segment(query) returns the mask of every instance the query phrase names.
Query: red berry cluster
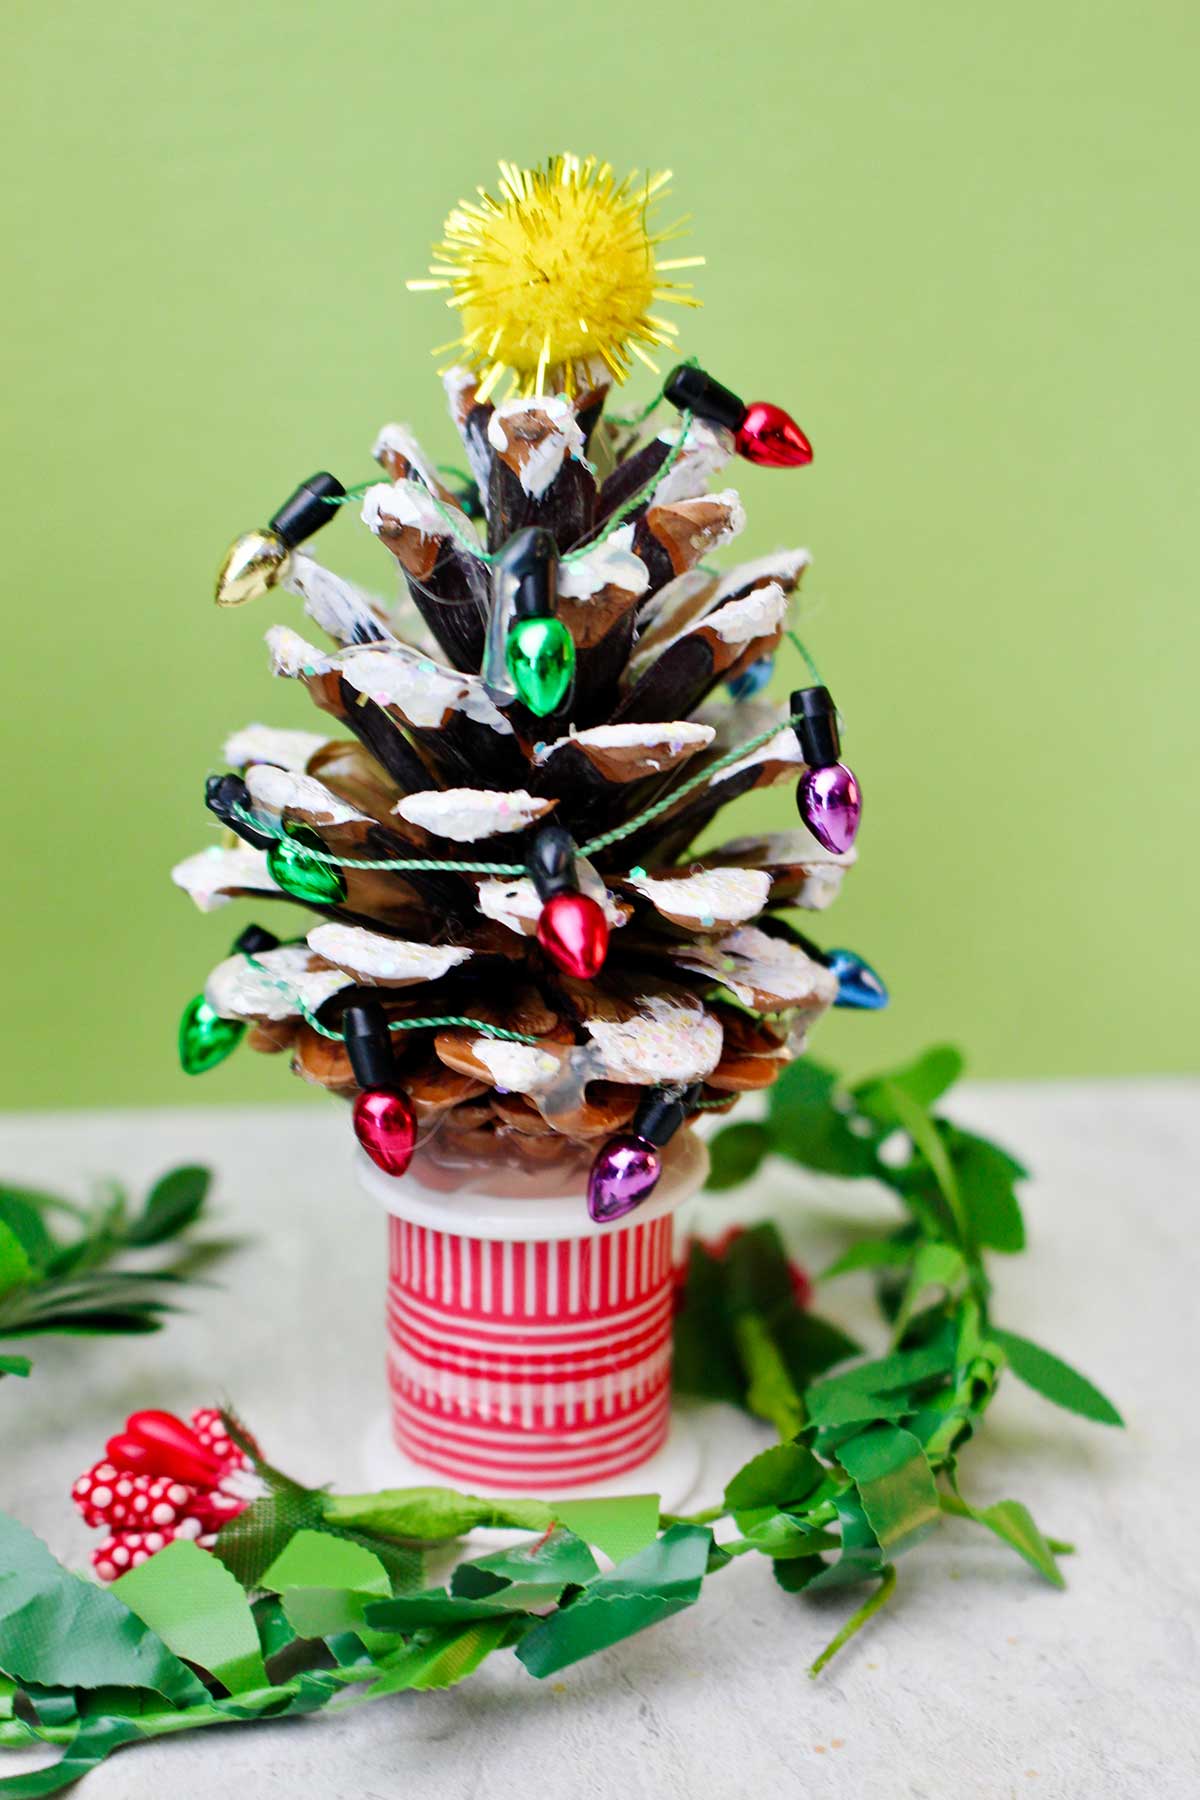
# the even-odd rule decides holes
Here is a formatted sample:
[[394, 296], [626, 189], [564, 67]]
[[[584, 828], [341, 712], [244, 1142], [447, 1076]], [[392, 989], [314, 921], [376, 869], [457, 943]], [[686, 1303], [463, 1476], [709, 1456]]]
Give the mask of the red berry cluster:
[[107, 1528], [109, 1534], [91, 1555], [99, 1579], [111, 1581], [178, 1538], [194, 1540], [203, 1548], [211, 1548], [219, 1528], [242, 1512], [254, 1495], [256, 1484], [251, 1461], [230, 1441], [218, 1409], [202, 1408], [193, 1413], [189, 1424], [167, 1412], [145, 1411], [130, 1415], [123, 1432], [108, 1440], [104, 1458], [77, 1479], [71, 1493], [88, 1527]]

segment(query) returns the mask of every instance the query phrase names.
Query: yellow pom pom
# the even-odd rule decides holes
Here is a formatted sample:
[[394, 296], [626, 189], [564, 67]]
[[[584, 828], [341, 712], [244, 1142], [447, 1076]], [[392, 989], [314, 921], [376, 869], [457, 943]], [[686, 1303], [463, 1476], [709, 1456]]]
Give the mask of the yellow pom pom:
[[658, 373], [650, 352], [656, 346], [672, 346], [678, 328], [653, 312], [655, 301], [697, 306], [684, 285], [663, 279], [666, 272], [703, 263], [701, 256], [663, 262], [654, 251], [681, 227], [653, 233], [647, 220], [652, 203], [665, 192], [670, 172], [617, 182], [610, 164], [563, 154], [530, 171], [502, 162], [498, 199], [479, 189], [479, 202], [461, 202], [448, 216], [428, 279], [409, 281], [409, 289], [448, 291], [447, 304], [461, 315], [462, 331], [449, 347], [479, 375], [478, 398], [485, 401], [506, 375], [511, 393], [535, 396], [556, 387], [572, 395], [608, 378], [625, 381], [636, 358]]

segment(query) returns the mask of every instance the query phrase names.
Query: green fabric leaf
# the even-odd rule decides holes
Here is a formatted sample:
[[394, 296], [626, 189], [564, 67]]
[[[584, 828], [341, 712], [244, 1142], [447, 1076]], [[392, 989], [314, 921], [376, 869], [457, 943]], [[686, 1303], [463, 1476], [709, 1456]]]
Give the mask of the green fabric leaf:
[[856, 1584], [864, 1580], [881, 1575], [884, 1564], [883, 1555], [857, 1494], [851, 1490], [834, 1497], [841, 1539], [840, 1555], [835, 1563], [825, 1564], [802, 1584], [816, 1592]]
[[863, 1081], [851, 1090], [857, 1107], [882, 1126], [892, 1128], [899, 1126], [909, 1129], [896, 1109], [896, 1092], [900, 1093], [920, 1109], [927, 1109], [960, 1078], [964, 1065], [963, 1055], [955, 1046], [944, 1045], [931, 1048], [912, 1062], [886, 1074]]
[[855, 1483], [863, 1511], [880, 1548], [891, 1556], [909, 1548], [930, 1532], [940, 1519], [939, 1495], [922, 1445], [912, 1433], [892, 1424], [877, 1425], [847, 1441], [838, 1449], [838, 1460]]
[[848, 1177], [860, 1177], [877, 1172], [877, 1162], [874, 1139], [858, 1135], [851, 1127], [851, 1115], [835, 1104], [837, 1078], [834, 1072], [804, 1057], [788, 1065], [769, 1091], [767, 1126], [773, 1150], [811, 1168]]
[[937, 1191], [943, 1201], [953, 1233], [961, 1244], [970, 1244], [970, 1232], [953, 1162], [937, 1122], [931, 1118], [928, 1112], [902, 1088], [889, 1089], [888, 1083], [884, 1082], [889, 1104], [895, 1113], [898, 1121], [910, 1138], [915, 1149], [924, 1160], [935, 1181]]
[[0, 1375], [8, 1375], [20, 1377], [28, 1377], [33, 1366], [31, 1361], [28, 1357], [17, 1355], [6, 1355], [0, 1354]]
[[784, 1443], [765, 1450], [745, 1464], [727, 1483], [724, 1498], [727, 1509], [733, 1513], [752, 1508], [768, 1506], [784, 1511], [807, 1498], [825, 1479], [826, 1470], [809, 1449], [800, 1444]]
[[725, 1301], [726, 1275], [724, 1265], [696, 1239], [689, 1246], [687, 1274], [682, 1303], [674, 1322], [673, 1380], [676, 1393], [742, 1405], [744, 1380]]
[[[458, 1565], [451, 1578], [450, 1591], [454, 1598], [502, 1600], [509, 1608], [534, 1608], [557, 1601], [568, 1586], [584, 1586], [600, 1572], [595, 1560], [583, 1539], [568, 1529], [558, 1527], [533, 1543], [495, 1552], [491, 1555]], [[657, 1513], [657, 1496], [653, 1496]]]
[[1015, 1194], [1015, 1183], [1027, 1177], [1027, 1171], [1003, 1150], [987, 1140], [943, 1123], [941, 1129], [954, 1164], [959, 1188], [975, 1243], [1006, 1254], [1015, 1254], [1025, 1247], [1025, 1227], [1020, 1205]]
[[918, 1245], [912, 1240], [867, 1238], [853, 1245], [837, 1258], [816, 1278], [820, 1281], [833, 1280], [845, 1274], [861, 1270], [874, 1270], [884, 1268], [905, 1268], [912, 1260]]
[[29, 1680], [48, 1687], [126, 1686], [151, 1689], [177, 1703], [208, 1700], [206, 1689], [158, 1637], [115, 1595], [66, 1571], [37, 1536], [6, 1514], [0, 1513], [0, 1669], [18, 1681]]
[[264, 1574], [278, 1559], [297, 1532], [321, 1527], [327, 1496], [307, 1490], [281, 1478], [268, 1494], [254, 1502], [221, 1529], [212, 1553], [248, 1591], [258, 1587]]
[[775, 1427], [781, 1438], [789, 1439], [797, 1435], [807, 1422], [804, 1401], [764, 1320], [756, 1314], [744, 1313], [735, 1320], [735, 1338], [747, 1380], [745, 1404], [749, 1410]]
[[445, 1587], [414, 1594], [370, 1601], [362, 1614], [366, 1624], [375, 1630], [409, 1634], [429, 1627], [461, 1625], [525, 1610], [519, 1603], [514, 1604], [507, 1597], [509, 1590], [501, 1588], [492, 1596], [481, 1598], [454, 1595]]
[[19, 1236], [11, 1226], [0, 1220], [0, 1295], [21, 1286], [30, 1281], [33, 1272], [31, 1262]]
[[439, 1542], [461, 1537], [475, 1527], [508, 1528], [543, 1531], [552, 1524], [554, 1515], [550, 1507], [540, 1500], [519, 1498], [481, 1498], [447, 1488], [431, 1486], [389, 1490], [374, 1494], [321, 1496], [323, 1518], [333, 1524], [420, 1542]]
[[990, 1336], [1003, 1351], [1014, 1374], [1050, 1401], [1096, 1422], [1123, 1427], [1124, 1420], [1112, 1402], [1084, 1376], [1055, 1355], [1018, 1334], [991, 1327]]
[[128, 1224], [125, 1235], [129, 1245], [145, 1247], [161, 1243], [179, 1234], [195, 1221], [203, 1207], [211, 1179], [211, 1173], [206, 1167], [189, 1165], [173, 1169], [159, 1179], [150, 1191], [141, 1214]]
[[610, 1646], [692, 1605], [699, 1596], [713, 1539], [709, 1530], [691, 1525], [672, 1525], [656, 1542], [588, 1585], [571, 1601], [532, 1628], [516, 1647], [516, 1655], [534, 1677], [543, 1678], [599, 1650]]
[[949, 1295], [965, 1277], [966, 1265], [962, 1252], [952, 1245], [936, 1242], [926, 1242], [921, 1245], [913, 1261], [908, 1281], [893, 1322], [893, 1341], [903, 1338], [906, 1327], [931, 1289], [943, 1290]]
[[510, 1622], [506, 1617], [478, 1622], [463, 1629], [447, 1629], [434, 1635], [431, 1641], [407, 1648], [390, 1661], [384, 1673], [367, 1689], [367, 1699], [411, 1689], [423, 1691], [448, 1688], [468, 1677], [505, 1638]]
[[942, 1494], [940, 1500], [942, 1512], [969, 1519], [987, 1528], [1012, 1548], [1037, 1572], [1060, 1590], [1066, 1585], [1052, 1549], [1023, 1503], [1015, 1500], [1003, 1500], [983, 1508], [975, 1508], [957, 1496]]
[[379, 1559], [366, 1549], [342, 1538], [319, 1530], [302, 1529], [293, 1536], [283, 1551], [263, 1574], [258, 1585], [267, 1590], [280, 1593], [292, 1588], [332, 1588], [343, 1587], [390, 1596], [391, 1589], [387, 1573]]
[[603, 1499], [574, 1499], [553, 1502], [554, 1518], [587, 1544], [596, 1546], [615, 1563], [623, 1562], [654, 1542], [657, 1535], [659, 1514], [659, 1496], [655, 1494], [637, 1494]]
[[827, 1566], [820, 1555], [815, 1555], [773, 1560], [772, 1567], [774, 1577], [779, 1587], [790, 1593], [799, 1593], [811, 1586], [826, 1570]]
[[861, 1345], [833, 1323], [789, 1300], [788, 1305], [772, 1314], [770, 1320], [771, 1331], [795, 1387], [802, 1391], [827, 1370], [862, 1352]]
[[267, 1678], [254, 1621], [245, 1593], [231, 1572], [206, 1551], [185, 1540], [177, 1540], [116, 1580], [111, 1589], [177, 1656], [206, 1670], [231, 1693], [266, 1686]]
[[898, 1396], [907, 1407], [914, 1407], [916, 1393], [944, 1380], [956, 1368], [957, 1344], [953, 1331], [943, 1330], [929, 1342], [916, 1349], [897, 1351], [887, 1356], [860, 1364], [840, 1374], [827, 1377], [808, 1391], [806, 1398], [811, 1419], [823, 1423], [844, 1422], [846, 1397]]
[[6, 1800], [38, 1800], [61, 1791], [79, 1780], [97, 1766], [113, 1751], [142, 1735], [131, 1719], [97, 1718], [88, 1721], [75, 1736], [58, 1762], [37, 1771], [0, 1778], [0, 1795]]
[[717, 1132], [709, 1142], [710, 1167], [705, 1186], [708, 1191], [722, 1191], [736, 1186], [753, 1176], [771, 1147], [771, 1137], [764, 1125], [754, 1121], [745, 1121], [728, 1126]]
[[366, 1625], [366, 1607], [376, 1599], [391, 1596], [391, 1580], [381, 1560], [361, 1545], [323, 1531], [305, 1529], [296, 1533], [278, 1558], [261, 1577], [261, 1587], [282, 1594], [284, 1614], [295, 1632], [303, 1638], [327, 1637], [344, 1632], [358, 1632]]
[[45, 1223], [41, 1206], [34, 1203], [34, 1199], [20, 1190], [7, 1187], [0, 1187], [0, 1220], [18, 1239], [30, 1264], [39, 1270], [45, 1267], [55, 1249], [54, 1241]]

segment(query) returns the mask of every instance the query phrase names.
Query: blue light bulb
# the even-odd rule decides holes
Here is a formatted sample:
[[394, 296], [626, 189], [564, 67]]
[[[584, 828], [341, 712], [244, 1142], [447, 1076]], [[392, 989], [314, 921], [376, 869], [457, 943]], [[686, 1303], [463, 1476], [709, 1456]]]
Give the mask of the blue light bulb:
[[838, 980], [838, 993], [833, 1005], [862, 1010], [880, 1010], [888, 1005], [889, 997], [888, 990], [879, 976], [867, 962], [853, 951], [846, 949], [831, 949], [824, 954], [824, 962]]

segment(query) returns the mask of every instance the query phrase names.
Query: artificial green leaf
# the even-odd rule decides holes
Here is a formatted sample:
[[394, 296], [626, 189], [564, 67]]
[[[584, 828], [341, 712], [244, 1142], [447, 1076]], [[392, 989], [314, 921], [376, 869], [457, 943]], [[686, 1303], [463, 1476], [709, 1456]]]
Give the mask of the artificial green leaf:
[[575, 1598], [533, 1627], [516, 1647], [516, 1655], [534, 1676], [541, 1679], [599, 1650], [611, 1646], [693, 1604], [699, 1596], [713, 1537], [706, 1528], [680, 1524], [670, 1527], [657, 1541], [584, 1588]]
[[0, 1220], [0, 1294], [24, 1285], [32, 1278], [32, 1265], [20, 1238], [12, 1227]]
[[30, 1373], [33, 1365], [28, 1357], [17, 1355], [6, 1355], [0, 1354], [0, 1375], [8, 1375], [20, 1377], [27, 1377]]
[[211, 1172], [205, 1167], [188, 1165], [171, 1170], [157, 1181], [149, 1193], [142, 1212], [126, 1228], [126, 1240], [131, 1245], [145, 1247], [161, 1243], [185, 1230], [201, 1213], [211, 1180]]
[[503, 1600], [508, 1607], [525, 1609], [556, 1602], [568, 1586], [584, 1586], [598, 1574], [598, 1567], [584, 1540], [569, 1530], [558, 1527], [531, 1543], [504, 1550], [456, 1566], [449, 1587], [454, 1598]]
[[962, 1054], [954, 1046], [944, 1045], [931, 1048], [912, 1062], [897, 1069], [859, 1083], [851, 1092], [859, 1109], [884, 1127], [908, 1127], [896, 1108], [896, 1092], [900, 1093], [920, 1109], [927, 1109], [960, 1078], [964, 1065]]
[[422, 1691], [449, 1688], [469, 1676], [503, 1640], [509, 1628], [508, 1617], [481, 1621], [462, 1629], [445, 1629], [420, 1645], [406, 1648], [390, 1660], [382, 1674], [367, 1691], [367, 1698], [413, 1689]]
[[773, 1425], [784, 1440], [796, 1436], [806, 1422], [804, 1401], [791, 1376], [786, 1363], [764, 1319], [753, 1312], [739, 1314], [734, 1322], [734, 1335], [747, 1380], [745, 1404], [750, 1411]]
[[732, 1512], [740, 1512], [750, 1508], [769, 1506], [784, 1511], [807, 1498], [825, 1477], [825, 1469], [809, 1449], [799, 1443], [782, 1443], [760, 1453], [743, 1466], [727, 1483], [724, 1498], [727, 1509]]
[[382, 1562], [368, 1550], [350, 1541], [320, 1530], [300, 1529], [290, 1540], [282, 1552], [264, 1573], [257, 1584], [265, 1590], [280, 1593], [292, 1588], [349, 1588], [385, 1595], [392, 1591]]
[[957, 1340], [952, 1330], [942, 1330], [928, 1342], [915, 1349], [896, 1351], [887, 1356], [859, 1364], [839, 1374], [829, 1376], [811, 1389], [806, 1397], [814, 1418], [818, 1409], [831, 1406], [833, 1396], [846, 1394], [889, 1395], [923, 1388], [948, 1376], [955, 1367], [957, 1359]]
[[858, 1135], [852, 1127], [852, 1114], [836, 1104], [837, 1076], [830, 1070], [804, 1057], [788, 1065], [770, 1089], [767, 1124], [772, 1150], [814, 1169], [853, 1178], [878, 1172], [874, 1140]]
[[181, 1704], [207, 1698], [206, 1689], [151, 1629], [112, 1593], [63, 1569], [40, 1539], [6, 1514], [0, 1513], [0, 1668], [12, 1677], [50, 1687], [93, 1687], [98, 1685], [149, 1688]]
[[38, 1270], [44, 1268], [54, 1251], [54, 1241], [45, 1223], [42, 1205], [35, 1203], [35, 1198], [18, 1189], [0, 1186], [0, 1220], [18, 1239], [31, 1265]]
[[1018, 1334], [991, 1327], [990, 1336], [1003, 1351], [1014, 1374], [1050, 1401], [1096, 1422], [1123, 1427], [1123, 1418], [1110, 1400], [1084, 1376], [1050, 1352]]
[[273, 1486], [268, 1494], [253, 1502], [219, 1531], [213, 1553], [248, 1591], [257, 1588], [264, 1574], [278, 1559], [298, 1531], [321, 1528], [326, 1495], [304, 1489], [297, 1484], [284, 1481]]
[[796, 1593], [804, 1591], [825, 1572], [827, 1565], [819, 1554], [808, 1556], [773, 1560], [772, 1569], [777, 1584], [787, 1592]]
[[909, 1391], [901, 1390], [891, 1393], [876, 1393], [851, 1387], [843, 1388], [822, 1384], [811, 1389], [806, 1396], [809, 1423], [823, 1433], [844, 1431], [848, 1427], [859, 1426], [878, 1421], [894, 1421], [908, 1417], [919, 1403]]
[[681, 1304], [674, 1321], [673, 1383], [676, 1393], [738, 1405], [742, 1404], [744, 1381], [725, 1300], [726, 1266], [708, 1251], [699, 1240], [693, 1239], [689, 1247], [687, 1274]]
[[41, 1800], [70, 1786], [96, 1767], [112, 1752], [142, 1735], [135, 1723], [128, 1719], [96, 1718], [86, 1722], [68, 1745], [60, 1759], [49, 1767], [0, 1779], [0, 1795], [5, 1800]]
[[974, 1243], [1007, 1254], [1017, 1253], [1025, 1247], [1025, 1231], [1022, 1213], [1015, 1191], [1016, 1182], [1027, 1177], [1027, 1171], [1003, 1150], [987, 1140], [943, 1123], [941, 1128], [954, 1164], [960, 1193], [967, 1213]]
[[459, 1625], [523, 1611], [525, 1607], [508, 1599], [508, 1590], [502, 1587], [492, 1596], [481, 1598], [453, 1595], [444, 1587], [413, 1594], [369, 1601], [363, 1613], [364, 1622], [374, 1630], [408, 1634], [430, 1627]]
[[763, 1124], [755, 1121], [743, 1121], [726, 1127], [716, 1133], [709, 1143], [710, 1167], [705, 1187], [711, 1191], [722, 1191], [736, 1186], [753, 1176], [771, 1147], [771, 1137]]
[[966, 1265], [962, 1253], [954, 1246], [938, 1242], [926, 1242], [921, 1245], [913, 1261], [908, 1281], [893, 1322], [893, 1340], [899, 1342], [908, 1324], [931, 1289], [943, 1290], [949, 1295], [966, 1275]]
[[[970, 1242], [969, 1226], [958, 1185], [956, 1172], [937, 1121], [903, 1088], [888, 1089], [888, 1083], [883, 1083], [888, 1103], [932, 1175], [939, 1195], [945, 1206], [949, 1224], [961, 1244]], [[904, 1182], [893, 1183], [904, 1191]]]
[[861, 1346], [837, 1326], [808, 1309], [790, 1302], [787, 1306], [772, 1313], [770, 1321], [772, 1335], [796, 1388], [802, 1390], [832, 1367], [861, 1352]]
[[654, 1542], [657, 1534], [660, 1502], [657, 1494], [646, 1493], [605, 1498], [583, 1498], [555, 1501], [552, 1508], [555, 1519], [587, 1544], [597, 1546], [613, 1563], [621, 1563]]
[[194, 1542], [175, 1540], [138, 1567], [125, 1572], [110, 1589], [179, 1657], [204, 1669], [232, 1693], [268, 1685], [253, 1614], [241, 1585], [228, 1569]]
[[[366, 1607], [378, 1598], [390, 1596], [392, 1589], [389, 1574], [381, 1560], [362, 1545], [324, 1531], [303, 1529], [296, 1533], [278, 1558], [262, 1575], [260, 1586], [283, 1595], [283, 1607], [288, 1622], [299, 1636], [307, 1638], [326, 1637], [341, 1633], [360, 1632], [366, 1623]], [[373, 1648], [368, 1635], [367, 1649]]]
[[1003, 1500], [983, 1508], [975, 1508], [959, 1497], [942, 1493], [939, 1497], [942, 1511], [983, 1525], [1011, 1547], [1033, 1568], [1060, 1590], [1066, 1585], [1056, 1561], [1054, 1551], [1039, 1529], [1025, 1505], [1017, 1500]]
[[889, 1237], [884, 1239], [870, 1238], [861, 1240], [839, 1256], [816, 1278], [820, 1281], [827, 1281], [855, 1271], [888, 1268], [904, 1268], [911, 1262], [918, 1247], [914, 1239], [903, 1240]]
[[864, 1513], [881, 1550], [894, 1555], [912, 1546], [933, 1529], [940, 1517], [939, 1497], [924, 1449], [914, 1434], [892, 1423], [873, 1426], [839, 1446], [838, 1460], [855, 1483]]
[[803, 1586], [819, 1591], [851, 1585], [881, 1574], [884, 1561], [883, 1555], [858, 1496], [852, 1489], [835, 1496], [834, 1501], [840, 1533], [840, 1554], [835, 1562], [824, 1565], [804, 1582]]
[[419, 1542], [439, 1542], [461, 1537], [475, 1527], [508, 1528], [542, 1531], [552, 1525], [554, 1514], [542, 1500], [520, 1498], [481, 1498], [447, 1488], [430, 1486], [388, 1490], [373, 1494], [323, 1496], [323, 1516], [329, 1523]]

